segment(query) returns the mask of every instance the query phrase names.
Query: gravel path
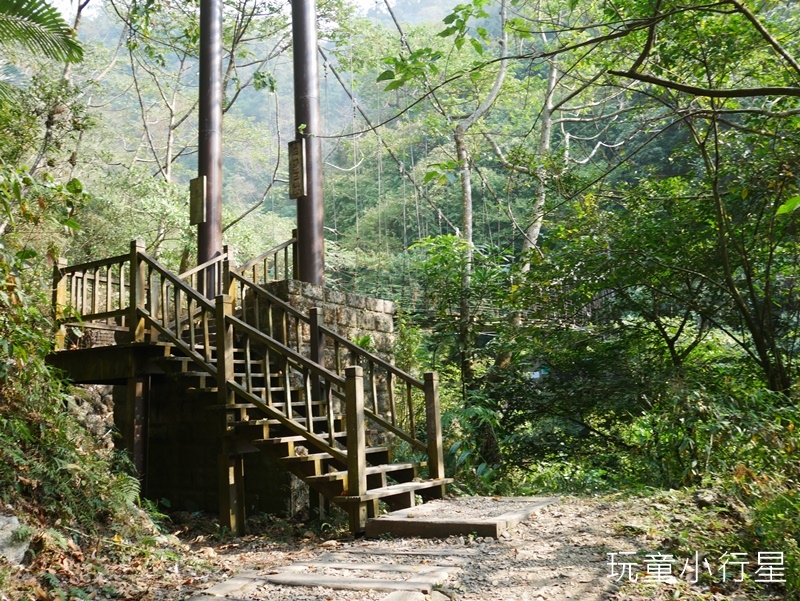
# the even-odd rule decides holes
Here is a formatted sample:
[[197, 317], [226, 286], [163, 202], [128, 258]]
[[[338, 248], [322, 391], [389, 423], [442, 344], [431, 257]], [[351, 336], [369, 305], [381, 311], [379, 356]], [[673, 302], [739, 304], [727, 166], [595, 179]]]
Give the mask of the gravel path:
[[[733, 583], [696, 583], [689, 563], [676, 556], [672, 574], [685, 573], [656, 581], [641, 566], [648, 553], [661, 553], [672, 525], [682, 523], [692, 501], [666, 504], [652, 498], [564, 498], [539, 509], [527, 520], [497, 539], [466, 536], [439, 538], [320, 540], [308, 531], [306, 537], [282, 544], [253, 537], [207, 551], [220, 569], [215, 579], [226, 573], [240, 578], [219, 579], [214, 587], [196, 590], [194, 601], [213, 601], [215, 596], [248, 601], [459, 601], [463, 600], [488, 601], [629, 601], [687, 599], [702, 601], [762, 601], [784, 599], [781, 593], [763, 586], [751, 587], [746, 592]], [[323, 586], [291, 586], [267, 581], [269, 578], [290, 575], [337, 577], [343, 581], [367, 578], [389, 581], [419, 581], [433, 573], [437, 583], [421, 593], [391, 593], [387, 590], [352, 590]], [[497, 506], [514, 507], [485, 498], [459, 499], [462, 518], [498, 513]], [[623, 572], [612, 570], [609, 553], [639, 563], [636, 584]], [[436, 505], [419, 508], [419, 515], [436, 511]], [[405, 566], [400, 573], [390, 571], [393, 565]], [[359, 564], [348, 571], [341, 564]], [[377, 566], [364, 569], [363, 564]]]
[[[274, 550], [240, 549], [221, 550], [220, 561], [228, 565], [232, 572], [245, 576], [242, 587], [221, 586], [205, 592], [250, 600], [332, 601], [383, 600], [389, 593], [385, 591], [343, 590], [324, 587], [300, 587], [265, 583], [265, 579], [293, 564], [297, 573], [325, 574], [323, 562], [342, 561], [362, 563], [450, 567], [451, 574], [436, 587], [438, 598], [495, 601], [560, 601], [570, 599], [589, 601], [615, 598], [617, 587], [609, 573], [606, 553], [612, 551], [637, 551], [637, 546], [625, 538], [615, 534], [622, 508], [611, 504], [569, 499], [536, 510], [532, 518], [497, 539], [458, 536], [445, 539], [411, 539], [332, 541], [316, 544], [312, 540], [298, 550], [286, 553]], [[497, 513], [497, 504], [490, 498], [472, 498], [461, 506], [460, 517], [467, 518]], [[328, 570], [328, 574], [356, 578], [399, 579], [398, 574], [372, 571], [369, 575], [358, 571]], [[419, 509], [419, 516], [436, 511], [431, 505]], [[505, 511], [526, 505], [521, 502], [502, 506]], [[299, 563], [314, 563], [309, 567], [295, 565]]]

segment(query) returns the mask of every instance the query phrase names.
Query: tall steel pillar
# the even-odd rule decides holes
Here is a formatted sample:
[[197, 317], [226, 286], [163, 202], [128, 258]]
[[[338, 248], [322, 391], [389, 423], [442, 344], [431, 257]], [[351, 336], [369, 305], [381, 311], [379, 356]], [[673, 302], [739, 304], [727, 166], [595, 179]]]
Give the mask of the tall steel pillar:
[[[200, 0], [199, 113], [198, 170], [200, 180], [206, 179], [204, 220], [198, 224], [198, 245], [197, 260], [199, 265], [219, 256], [222, 251], [222, 47], [222, 0]], [[213, 269], [207, 269], [201, 288], [208, 298], [216, 295], [216, 285]]]
[[305, 195], [297, 198], [297, 220], [298, 276], [300, 280], [317, 285], [324, 285], [324, 216], [322, 182], [322, 159], [321, 142], [318, 136], [322, 134], [319, 93], [319, 74], [316, 0], [292, 0], [292, 17], [296, 139], [304, 139], [305, 151]]

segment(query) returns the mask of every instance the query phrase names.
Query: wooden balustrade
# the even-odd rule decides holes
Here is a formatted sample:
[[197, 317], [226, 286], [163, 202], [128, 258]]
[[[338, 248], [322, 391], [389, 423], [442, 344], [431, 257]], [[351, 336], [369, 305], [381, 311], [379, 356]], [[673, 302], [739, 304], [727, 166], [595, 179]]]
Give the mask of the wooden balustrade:
[[129, 256], [127, 254], [67, 267], [62, 261], [54, 267], [54, 280], [53, 291], [54, 313], [59, 330], [57, 337], [57, 348], [63, 349], [66, 343], [63, 326], [85, 327], [89, 325], [94, 328], [108, 330], [126, 330], [128, 326], [126, 318], [130, 294], [130, 271]]

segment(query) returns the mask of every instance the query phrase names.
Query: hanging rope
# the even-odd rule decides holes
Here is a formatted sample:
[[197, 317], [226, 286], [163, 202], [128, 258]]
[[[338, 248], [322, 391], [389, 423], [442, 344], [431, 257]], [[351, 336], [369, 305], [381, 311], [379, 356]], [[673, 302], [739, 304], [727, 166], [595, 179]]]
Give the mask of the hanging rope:
[[[360, 222], [358, 200], [358, 155], [358, 135], [353, 138], [353, 175], [354, 197], [355, 214], [356, 236], [358, 239], [360, 236]], [[351, 126], [351, 130], [355, 132], [357, 116], [355, 97], [351, 96], [352, 107]], [[354, 78], [352, 64], [353, 54], [352, 35], [351, 33], [350, 54], [350, 72], [351, 82], [350, 89], [354, 89]]]
[[[383, 201], [382, 178], [382, 154], [379, 145], [376, 150], [378, 155], [378, 190], [377, 194], [378, 214], [378, 229], [379, 245], [383, 244], [383, 238], [381, 230], [382, 227], [386, 228], [385, 219], [384, 215], [382, 226]], [[386, 231], [386, 236], [387, 250], [388, 252], [388, 231]]]
[[[415, 212], [417, 227], [417, 239], [422, 239], [422, 230], [421, 217], [419, 203], [419, 195], [415, 189], [414, 201], [415, 207]], [[414, 148], [413, 144], [409, 144], [410, 149], [411, 169], [412, 173], [415, 168], [415, 161]]]
[[342, 88], [351, 100], [356, 109], [366, 124], [369, 130], [376, 134], [381, 144], [400, 169], [401, 174], [413, 185], [419, 197], [424, 198], [429, 205], [435, 212], [439, 223], [443, 221], [451, 228], [453, 232], [457, 232], [458, 228], [447, 218], [441, 210], [415, 180], [411, 171], [405, 169], [402, 162], [380, 134], [358, 102], [351, 91], [338, 72], [334, 65], [330, 64], [329, 60], [325, 52], [319, 47], [320, 54], [326, 64], [328, 64], [330, 71], [337, 80]]

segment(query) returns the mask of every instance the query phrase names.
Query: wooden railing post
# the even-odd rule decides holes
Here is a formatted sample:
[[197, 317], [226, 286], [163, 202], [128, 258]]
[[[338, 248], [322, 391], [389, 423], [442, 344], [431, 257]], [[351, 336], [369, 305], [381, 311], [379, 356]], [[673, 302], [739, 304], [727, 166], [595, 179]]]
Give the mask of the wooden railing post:
[[[310, 349], [309, 356], [312, 361], [324, 367], [324, 338], [320, 327], [323, 323], [322, 309], [318, 307], [314, 307], [310, 309], [310, 335], [309, 339]], [[312, 377], [312, 395], [314, 400], [321, 400], [321, 390], [319, 377]]]
[[428, 456], [429, 474], [431, 479], [441, 479], [445, 477], [443, 453], [443, 444], [438, 387], [438, 374], [434, 372], [425, 372], [424, 377], [424, 391], [426, 407], [426, 421]]
[[228, 295], [219, 295], [216, 299], [216, 336], [217, 358], [217, 380], [219, 403], [225, 406], [234, 404], [233, 393], [228, 390], [227, 382], [234, 380], [234, 351], [233, 328], [228, 322], [227, 318], [233, 314], [233, 298]]
[[298, 247], [297, 238], [298, 232], [296, 228], [292, 232], [292, 236], [294, 241], [292, 244], [292, 279], [297, 280], [299, 279], [299, 267], [297, 258], [298, 254]]
[[[365, 495], [367, 491], [366, 468], [366, 443], [363, 384], [363, 369], [359, 366], [350, 366], [345, 369], [346, 417], [347, 445], [348, 496], [358, 496]], [[366, 526], [367, 512], [367, 502], [358, 501], [349, 503], [350, 525], [352, 533], [363, 532]]]
[[220, 287], [221, 293], [230, 296], [235, 305], [235, 285], [231, 275], [232, 268], [231, 265], [233, 254], [232, 250], [227, 244], [223, 248], [223, 260], [220, 269], [221, 270], [220, 277], [221, 286]]
[[53, 311], [54, 321], [57, 327], [55, 335], [55, 346], [56, 350], [65, 350], [66, 332], [64, 327], [60, 322], [64, 315], [67, 303], [67, 277], [64, 272], [67, 265], [66, 259], [60, 258], [54, 266], [53, 273]]
[[147, 272], [146, 265], [140, 258], [140, 254], [145, 253], [145, 246], [142, 240], [131, 241], [131, 246], [130, 267], [131, 271], [130, 292], [130, 301], [129, 334], [132, 342], [140, 342], [144, 341], [144, 330], [145, 322], [144, 318], [139, 316], [139, 310], [145, 309], [146, 297]]
[[[147, 308], [152, 318], [159, 321], [162, 324], [166, 324], [169, 320], [168, 311], [169, 313], [168, 304], [165, 297], [162, 305], [162, 283], [152, 271], [149, 275], [145, 272], [145, 278], [147, 278], [146, 288], [147, 292]], [[159, 338], [159, 332], [157, 328], [151, 326], [149, 334], [149, 342], [154, 344], [158, 342]]]

